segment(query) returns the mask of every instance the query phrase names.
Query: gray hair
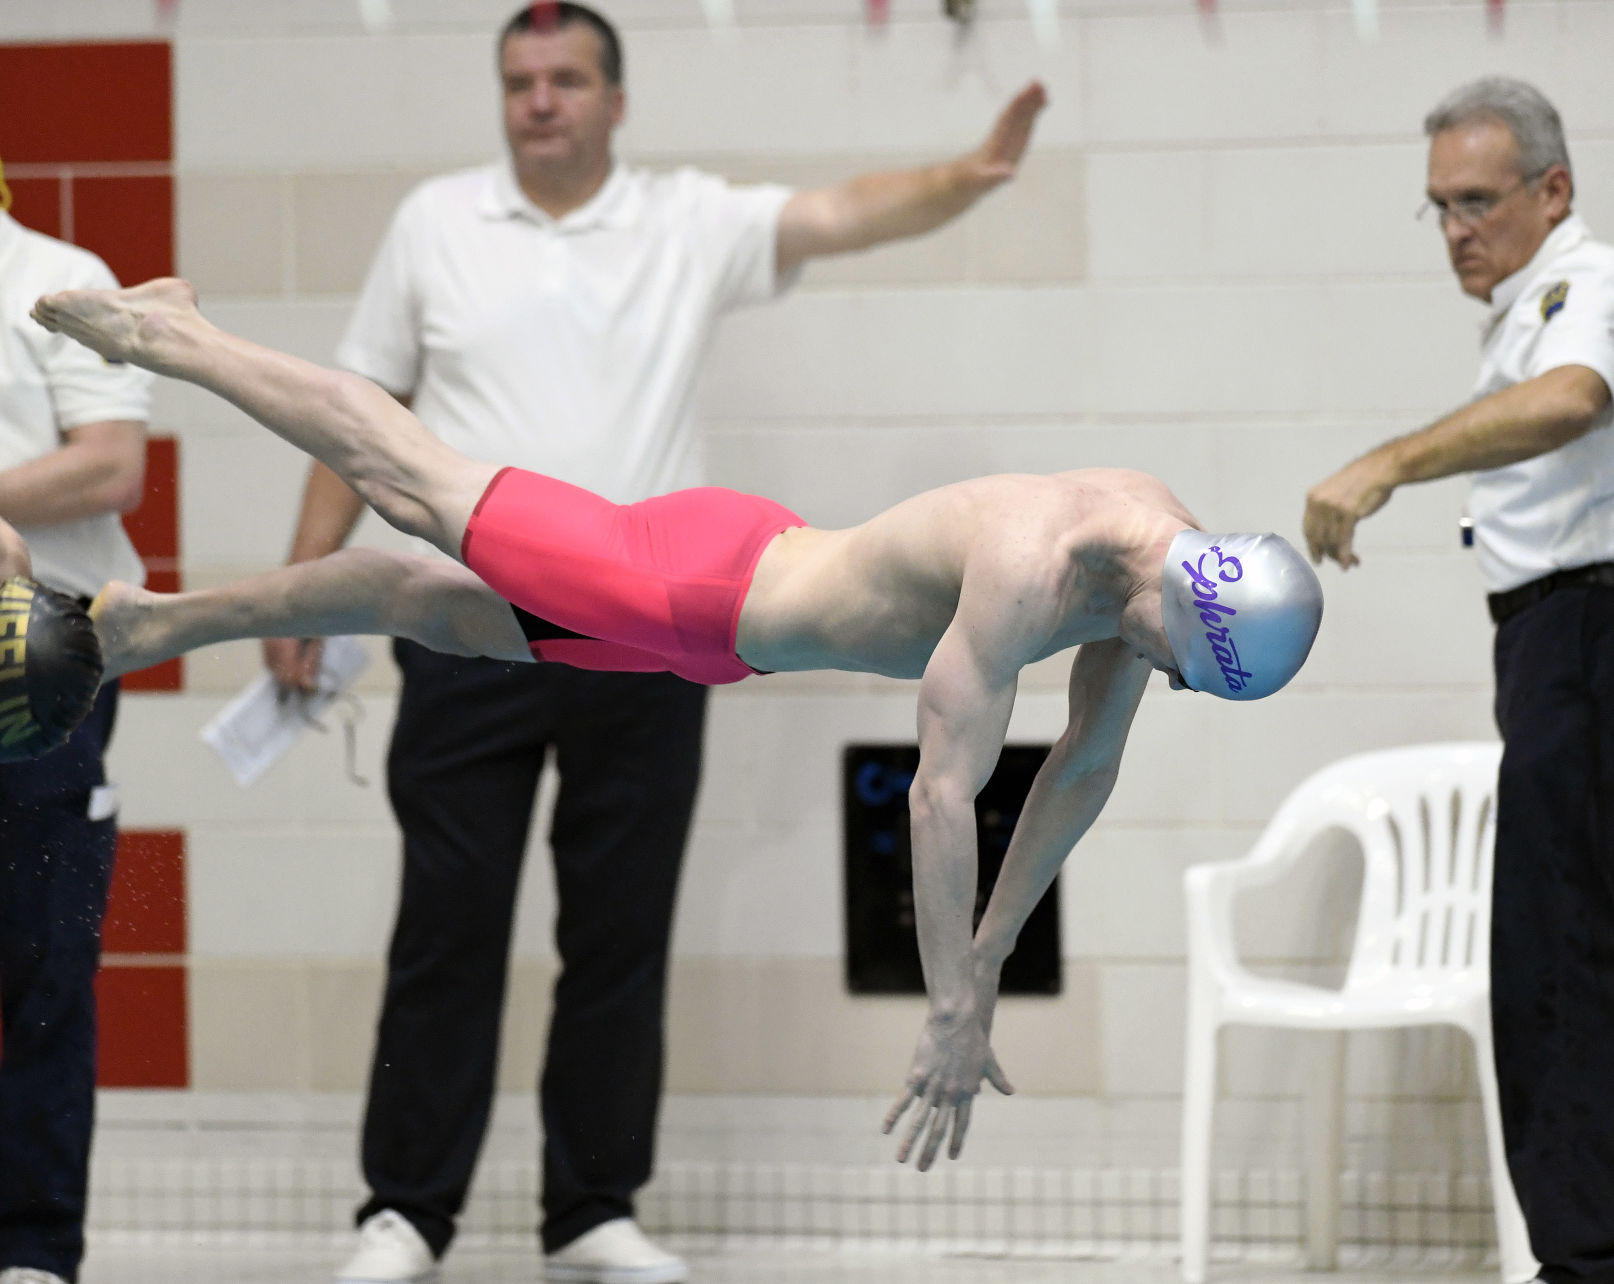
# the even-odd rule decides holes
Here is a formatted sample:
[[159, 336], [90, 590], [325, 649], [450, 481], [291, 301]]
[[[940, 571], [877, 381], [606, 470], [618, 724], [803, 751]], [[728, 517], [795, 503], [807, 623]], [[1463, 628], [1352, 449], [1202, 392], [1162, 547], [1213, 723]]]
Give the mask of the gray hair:
[[1423, 124], [1427, 136], [1482, 121], [1498, 121], [1508, 128], [1517, 144], [1521, 177], [1533, 179], [1555, 165], [1571, 168], [1560, 115], [1541, 91], [1525, 81], [1497, 76], [1478, 79], [1455, 89], [1430, 112]]

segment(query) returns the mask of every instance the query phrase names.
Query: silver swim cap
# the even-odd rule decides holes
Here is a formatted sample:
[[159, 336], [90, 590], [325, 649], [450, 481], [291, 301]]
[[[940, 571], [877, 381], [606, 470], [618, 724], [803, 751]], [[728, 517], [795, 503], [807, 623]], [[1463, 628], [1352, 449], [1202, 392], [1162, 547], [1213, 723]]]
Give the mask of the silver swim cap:
[[1190, 528], [1179, 533], [1171, 543], [1162, 572], [1162, 605], [1165, 630], [1182, 679], [1189, 687], [1230, 700], [1257, 700], [1278, 691], [1298, 672], [1309, 653], [1320, 624], [1323, 603], [1321, 585], [1311, 567], [1286, 540], [1275, 534], [1211, 534]]

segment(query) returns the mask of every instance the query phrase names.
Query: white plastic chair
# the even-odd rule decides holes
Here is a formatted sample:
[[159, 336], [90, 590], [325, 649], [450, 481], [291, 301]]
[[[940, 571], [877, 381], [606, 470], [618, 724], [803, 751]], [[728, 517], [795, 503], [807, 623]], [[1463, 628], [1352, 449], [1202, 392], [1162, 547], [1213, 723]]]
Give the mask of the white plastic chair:
[[[1181, 1173], [1182, 1277], [1190, 1284], [1204, 1281], [1209, 1247], [1210, 1167], [1218, 1031], [1229, 1023], [1335, 1032], [1319, 1045], [1319, 1073], [1308, 1077], [1305, 1111], [1307, 1259], [1311, 1270], [1336, 1267], [1343, 1102], [1344, 1030], [1445, 1023], [1462, 1028], [1473, 1038], [1485, 1119], [1502, 1278], [1510, 1283], [1535, 1275], [1527, 1233], [1505, 1164], [1489, 1019], [1488, 970], [1495, 789], [1501, 745], [1476, 742], [1411, 746], [1351, 756], [1314, 774], [1289, 794], [1249, 854], [1241, 860], [1196, 866], [1185, 872], [1188, 915], [1188, 1022]], [[1252, 975], [1236, 956], [1233, 909], [1237, 892], [1272, 882], [1292, 867], [1316, 836], [1335, 827], [1356, 836], [1365, 857], [1361, 902], [1348, 973], [1339, 991]]]

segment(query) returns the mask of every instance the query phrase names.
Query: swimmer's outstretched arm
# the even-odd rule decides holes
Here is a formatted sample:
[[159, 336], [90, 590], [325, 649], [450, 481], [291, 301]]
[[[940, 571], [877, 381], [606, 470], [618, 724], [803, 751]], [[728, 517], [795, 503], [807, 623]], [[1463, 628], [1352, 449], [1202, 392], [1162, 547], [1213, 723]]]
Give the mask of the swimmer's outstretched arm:
[[997, 977], [1028, 918], [1051, 884], [1061, 865], [1098, 817], [1117, 778], [1125, 742], [1153, 667], [1120, 638], [1081, 645], [1073, 662], [1069, 686], [1069, 721], [1066, 729], [1039, 770], [1015, 827], [1001, 870], [974, 938], [977, 958]]
[[201, 316], [190, 284], [166, 277], [124, 290], [67, 291], [39, 298], [31, 315], [44, 328], [65, 334], [110, 359], [126, 362], [204, 387], [233, 403], [279, 436], [328, 465], [392, 526], [423, 538], [456, 559], [467, 520], [497, 468], [461, 456], [430, 433], [406, 408], [370, 381], [265, 348], [218, 329]]
[[163, 595], [115, 581], [103, 589], [89, 609], [103, 647], [104, 681], [211, 644], [244, 638], [367, 634], [408, 638], [443, 653], [528, 661], [532, 658], [511, 606], [465, 567], [440, 559], [366, 548], [352, 548], [210, 589]]
[[974, 802], [998, 763], [1014, 703], [1020, 669], [1042, 652], [1059, 621], [1061, 605], [1052, 576], [1023, 564], [1025, 541], [1009, 538], [969, 554], [957, 611], [927, 664], [919, 694], [920, 763], [910, 790], [915, 915], [929, 1010], [901, 1095], [886, 1117], [883, 1130], [891, 1133], [912, 1106], [897, 1152], [899, 1163], [913, 1155], [920, 1170], [930, 1167], [945, 1140], [950, 1157], [957, 1158], [965, 1141], [974, 1099], [985, 1079], [1004, 1094], [1013, 1090], [991, 1050], [990, 1037], [997, 995], [996, 976], [984, 973], [972, 941], [978, 863]]

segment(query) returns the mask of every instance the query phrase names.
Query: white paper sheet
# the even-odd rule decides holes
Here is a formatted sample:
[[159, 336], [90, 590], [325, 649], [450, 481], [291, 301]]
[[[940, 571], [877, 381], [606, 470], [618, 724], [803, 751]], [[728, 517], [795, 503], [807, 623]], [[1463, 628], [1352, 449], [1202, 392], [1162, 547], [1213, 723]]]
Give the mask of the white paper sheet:
[[353, 682], [369, 663], [369, 654], [358, 638], [342, 636], [326, 639], [316, 692], [310, 695], [292, 694], [282, 700], [279, 685], [267, 672], [253, 682], [200, 731], [201, 738], [217, 753], [240, 786], [247, 787], [261, 777]]

